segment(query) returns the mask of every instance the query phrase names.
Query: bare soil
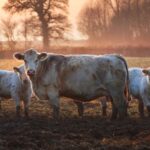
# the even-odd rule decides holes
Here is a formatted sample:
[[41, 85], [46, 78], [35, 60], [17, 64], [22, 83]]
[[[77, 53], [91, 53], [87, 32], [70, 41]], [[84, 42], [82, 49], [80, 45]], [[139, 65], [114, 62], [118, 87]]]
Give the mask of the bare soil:
[[146, 117], [143, 119], [139, 118], [137, 111], [137, 105], [136, 101], [130, 103], [129, 114], [130, 118], [122, 121], [118, 120], [114, 121], [110, 121], [109, 117], [111, 113], [111, 107], [109, 103], [108, 112], [108, 117], [105, 118], [101, 116], [101, 110], [100, 105], [98, 101], [94, 101], [89, 103], [84, 104], [85, 108], [85, 112], [83, 118], [78, 117], [77, 109], [75, 104], [70, 100], [63, 98], [61, 101], [61, 106], [60, 119], [57, 121], [52, 119], [52, 110], [49, 105], [48, 101], [39, 101], [32, 98], [30, 109], [30, 117], [31, 118], [27, 119], [22, 116], [20, 119], [16, 118], [15, 113], [15, 103], [11, 100], [6, 100], [2, 102], [2, 109], [0, 113], [0, 150], [131, 150], [146, 150], [150, 149], [150, 118]]

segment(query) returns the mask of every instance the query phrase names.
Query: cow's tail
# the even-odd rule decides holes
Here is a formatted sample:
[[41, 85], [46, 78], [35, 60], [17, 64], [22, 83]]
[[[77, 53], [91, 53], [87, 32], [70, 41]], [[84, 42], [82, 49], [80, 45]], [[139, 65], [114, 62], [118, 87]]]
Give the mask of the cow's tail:
[[127, 63], [125, 59], [120, 55], [116, 55], [119, 59], [123, 61], [125, 65], [127, 74], [127, 79], [125, 87], [125, 94], [129, 102], [131, 99], [130, 91], [129, 84], [129, 72]]

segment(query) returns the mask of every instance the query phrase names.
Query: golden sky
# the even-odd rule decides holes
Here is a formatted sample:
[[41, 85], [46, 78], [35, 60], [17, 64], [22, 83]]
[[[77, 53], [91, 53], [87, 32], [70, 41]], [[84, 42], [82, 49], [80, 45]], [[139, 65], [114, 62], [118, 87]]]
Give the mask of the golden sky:
[[[76, 18], [83, 5], [87, 2], [85, 1], [89, 1], [87, 0], [69, 0], [69, 7], [70, 15], [70, 19], [73, 25], [72, 34], [72, 36], [76, 39], [77, 39], [82, 36], [80, 34], [77, 30], [76, 21]], [[3, 11], [2, 10], [3, 5], [5, 4], [7, 0], [0, 0], [0, 17], [3, 17], [4, 15]]]

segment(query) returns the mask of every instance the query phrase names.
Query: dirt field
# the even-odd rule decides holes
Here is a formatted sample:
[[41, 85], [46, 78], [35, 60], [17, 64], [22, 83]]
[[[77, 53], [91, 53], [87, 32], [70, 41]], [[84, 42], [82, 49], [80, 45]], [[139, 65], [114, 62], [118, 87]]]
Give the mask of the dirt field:
[[[66, 150], [131, 150], [129, 149], [138, 150], [146, 150], [150, 149], [150, 118], [146, 117], [144, 119], [140, 119], [138, 115], [137, 109], [137, 105], [136, 101], [130, 102], [129, 113], [130, 118], [126, 120], [120, 122], [119, 120], [110, 122], [109, 118], [111, 111], [111, 107], [109, 103], [108, 112], [108, 117], [105, 118], [101, 116], [101, 112], [100, 105], [98, 99], [90, 103], [85, 103], [85, 111], [83, 119], [78, 117], [76, 105], [70, 99], [62, 98], [61, 101], [61, 115], [60, 120], [56, 122], [56, 121], [52, 119], [52, 110], [49, 106], [48, 101], [40, 101], [32, 99], [31, 103], [30, 112], [30, 119], [26, 119], [22, 116], [20, 120], [15, 117], [15, 106], [13, 100], [6, 100], [2, 102], [2, 109], [0, 113], [0, 150]], [[129, 66], [133, 66], [148, 67], [150, 63], [150, 58], [127, 58]], [[21, 64], [21, 62], [17, 62], [13, 60], [6, 60], [2, 59], [4, 60], [0, 60], [0, 69], [7, 69], [11, 70], [13, 66]]]

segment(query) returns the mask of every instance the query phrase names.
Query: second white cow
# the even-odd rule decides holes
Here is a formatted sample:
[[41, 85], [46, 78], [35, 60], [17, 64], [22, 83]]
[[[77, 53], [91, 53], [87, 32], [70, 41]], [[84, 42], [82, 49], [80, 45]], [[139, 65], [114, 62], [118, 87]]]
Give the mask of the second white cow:
[[0, 70], [0, 100], [11, 98], [15, 101], [16, 105], [16, 114], [18, 118], [20, 115], [20, 110], [21, 100], [23, 100], [24, 106], [24, 112], [26, 117], [28, 117], [28, 109], [30, 100], [32, 93], [31, 85], [30, 81], [26, 75], [25, 73], [24, 66], [19, 66], [21, 67], [14, 67], [14, 71]]
[[130, 89], [130, 92], [133, 97], [139, 100], [139, 104], [138, 106], [139, 112], [141, 117], [144, 117], [144, 106], [146, 106], [148, 111], [149, 117], [150, 115], [150, 69], [134, 68], [130, 68], [129, 70], [130, 86], [129, 85]]

